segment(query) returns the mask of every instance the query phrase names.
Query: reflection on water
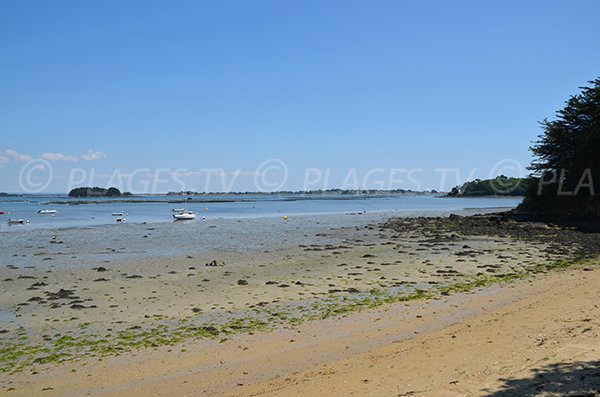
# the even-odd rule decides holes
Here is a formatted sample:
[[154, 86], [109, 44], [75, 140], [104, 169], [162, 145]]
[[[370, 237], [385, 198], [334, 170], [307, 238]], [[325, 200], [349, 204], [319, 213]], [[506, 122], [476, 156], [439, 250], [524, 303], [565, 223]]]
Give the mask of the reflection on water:
[[0, 305], [0, 324], [5, 323], [11, 322], [16, 320], [16, 316], [14, 311], [12, 307], [4, 305]]

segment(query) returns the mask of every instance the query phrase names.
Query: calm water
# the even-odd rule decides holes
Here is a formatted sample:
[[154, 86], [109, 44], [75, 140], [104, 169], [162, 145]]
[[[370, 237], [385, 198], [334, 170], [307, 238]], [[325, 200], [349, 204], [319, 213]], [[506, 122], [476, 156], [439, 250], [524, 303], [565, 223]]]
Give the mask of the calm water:
[[[372, 198], [352, 198], [331, 196], [325, 199], [317, 198], [294, 200], [294, 196], [284, 196], [250, 197], [246, 195], [242, 196], [219, 197], [223, 199], [241, 199], [249, 201], [210, 203], [188, 203], [187, 209], [207, 218], [233, 218], [266, 217], [321, 214], [332, 214], [364, 211], [369, 212], [397, 211], [406, 214], [428, 211], [454, 211], [470, 208], [499, 208], [514, 207], [519, 204], [521, 198], [440, 198], [432, 196], [391, 196]], [[0, 210], [5, 212], [0, 218], [0, 231], [21, 230], [28, 228], [51, 228], [80, 227], [112, 224], [116, 223], [116, 217], [112, 216], [112, 212], [124, 212], [127, 223], [143, 223], [172, 222], [172, 208], [185, 208], [183, 203], [168, 203], [167, 200], [176, 200], [182, 198], [162, 196], [143, 197], [137, 196], [133, 199], [162, 200], [157, 203], [124, 203], [126, 202], [75, 205], [57, 204], [48, 204], [49, 201], [71, 201], [65, 197], [41, 197], [30, 198], [0, 198]], [[30, 221], [27, 225], [8, 225], [7, 219], [25, 219]], [[36, 213], [43, 209], [53, 209], [59, 211], [55, 216]]]

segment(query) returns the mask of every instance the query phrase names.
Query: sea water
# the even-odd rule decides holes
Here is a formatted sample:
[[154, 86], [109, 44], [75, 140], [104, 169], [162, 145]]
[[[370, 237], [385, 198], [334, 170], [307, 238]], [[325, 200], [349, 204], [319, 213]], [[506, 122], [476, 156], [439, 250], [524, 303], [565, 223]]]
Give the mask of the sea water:
[[[403, 216], [431, 211], [451, 212], [466, 209], [512, 208], [520, 204], [521, 198], [448, 198], [429, 195], [387, 195], [379, 197], [358, 197], [346, 195], [334, 195], [310, 197], [297, 195], [228, 195], [215, 198], [202, 196], [191, 197], [195, 202], [184, 203], [185, 197], [171, 196], [138, 196], [119, 199], [78, 199], [56, 196], [0, 197], [0, 210], [5, 212], [0, 218], [0, 231], [6, 231], [39, 228], [46, 229], [97, 226], [117, 223], [117, 218], [124, 218], [127, 223], [150, 223], [173, 222], [173, 209], [182, 208], [197, 213], [198, 219], [277, 217], [283, 216], [377, 212], [396, 212]], [[22, 219], [30, 221], [24, 225], [8, 225], [8, 219]], [[51, 209], [59, 211], [54, 215], [37, 213], [44, 209]], [[124, 213], [124, 216], [113, 216], [112, 213]], [[88, 204], [74, 204], [82, 201]]]

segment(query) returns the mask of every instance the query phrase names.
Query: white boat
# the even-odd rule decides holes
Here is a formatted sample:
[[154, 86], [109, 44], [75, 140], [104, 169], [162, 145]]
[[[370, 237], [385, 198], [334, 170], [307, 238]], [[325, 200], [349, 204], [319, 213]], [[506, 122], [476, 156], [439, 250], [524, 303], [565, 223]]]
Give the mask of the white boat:
[[189, 212], [184, 211], [176, 214], [173, 214], [174, 219], [177, 220], [192, 220], [196, 219], [196, 214]]
[[59, 211], [52, 209], [46, 209], [44, 210], [40, 210], [36, 213], [41, 214], [49, 214], [53, 215], [57, 213]]
[[123, 212], [114, 212], [113, 211], [112, 216], [117, 216], [121, 217], [125, 215]]
[[29, 223], [29, 220], [21, 219], [9, 219], [7, 220], [8, 224], [24, 224]]

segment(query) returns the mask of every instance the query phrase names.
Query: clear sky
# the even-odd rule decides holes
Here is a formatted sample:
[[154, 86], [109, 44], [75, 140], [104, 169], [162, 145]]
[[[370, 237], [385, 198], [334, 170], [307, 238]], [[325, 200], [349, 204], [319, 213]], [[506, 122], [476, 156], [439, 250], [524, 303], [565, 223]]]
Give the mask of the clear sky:
[[[255, 190], [256, 183], [285, 189], [351, 187], [357, 180], [360, 187], [443, 189], [473, 177], [488, 177], [499, 169], [514, 176], [521, 173], [515, 163], [525, 167], [531, 159], [527, 148], [540, 132], [538, 121], [552, 116], [579, 87], [600, 74], [600, 2], [596, 1], [295, 1], [143, 1], [3, 1], [0, 5], [0, 191], [35, 191], [62, 192], [85, 179], [101, 186], [118, 178], [155, 178], [154, 190], [222, 190], [223, 179], [227, 190]], [[120, 181], [126, 190], [145, 191], [143, 182]], [[288, 178], [281, 187], [275, 181], [287, 169]], [[48, 165], [52, 168], [52, 180], [42, 184]], [[221, 178], [209, 184], [205, 174]]]

